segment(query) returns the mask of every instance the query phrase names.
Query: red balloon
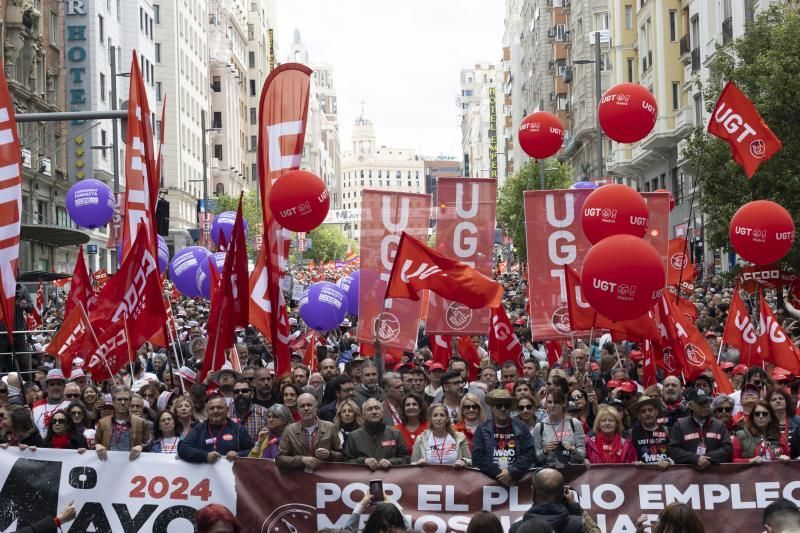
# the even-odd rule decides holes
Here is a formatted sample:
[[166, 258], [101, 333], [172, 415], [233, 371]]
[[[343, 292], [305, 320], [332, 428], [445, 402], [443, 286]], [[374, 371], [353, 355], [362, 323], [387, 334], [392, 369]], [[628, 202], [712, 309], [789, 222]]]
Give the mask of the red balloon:
[[783, 258], [789, 251], [793, 245], [795, 227], [793, 219], [787, 210], [777, 203], [765, 200], [757, 200], [744, 205], [733, 215], [729, 228], [729, 237], [733, 248], [743, 259], [758, 265], [770, 264]]
[[656, 100], [652, 93], [642, 85], [631, 83], [620, 83], [608, 89], [601, 99], [598, 110], [600, 125], [608, 137], [620, 143], [635, 143], [646, 137], [653, 129], [658, 113]]
[[581, 217], [581, 222], [584, 233], [590, 242], [594, 244], [611, 235], [624, 234], [632, 235], [640, 238], [645, 235], [648, 223], [649, 213], [646, 203], [640, 194], [628, 186], [617, 184], [607, 184], [592, 192], [584, 202]]
[[269, 196], [269, 208], [279, 224], [285, 228], [297, 232], [308, 232], [322, 224], [329, 210], [330, 202], [328, 191], [323, 181], [313, 173], [302, 170], [295, 170], [282, 175], [271, 188]]
[[669, 211], [671, 211], [674, 209], [675, 203], [674, 195], [669, 190], [665, 189], [659, 189], [654, 192], [664, 192], [669, 194]]
[[585, 256], [581, 272], [581, 290], [587, 301], [597, 312], [612, 320], [628, 320], [640, 317], [653, 307], [658, 300], [665, 285], [666, 276], [661, 258], [653, 246], [642, 239], [628, 235], [614, 235], [603, 240], [591, 248]]
[[560, 149], [563, 143], [563, 125], [558, 117], [550, 113], [542, 111], [537, 111], [529, 115], [522, 121], [518, 133], [518, 139], [520, 146], [529, 157], [542, 160], [555, 155]]

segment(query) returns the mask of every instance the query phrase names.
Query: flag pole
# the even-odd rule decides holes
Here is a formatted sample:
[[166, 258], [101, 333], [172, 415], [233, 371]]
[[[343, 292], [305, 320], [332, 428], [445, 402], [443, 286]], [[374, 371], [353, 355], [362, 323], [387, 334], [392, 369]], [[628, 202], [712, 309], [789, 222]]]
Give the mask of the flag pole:
[[[127, 321], [127, 317], [123, 319], [123, 325], [125, 333], [126, 339], [126, 346], [128, 354], [130, 371], [130, 385], [132, 389], [134, 382], [134, 368], [132, 363], [134, 357], [131, 350], [131, 341], [129, 333]], [[107, 360], [105, 365], [108, 367]], [[111, 372], [110, 367], [108, 372]]]

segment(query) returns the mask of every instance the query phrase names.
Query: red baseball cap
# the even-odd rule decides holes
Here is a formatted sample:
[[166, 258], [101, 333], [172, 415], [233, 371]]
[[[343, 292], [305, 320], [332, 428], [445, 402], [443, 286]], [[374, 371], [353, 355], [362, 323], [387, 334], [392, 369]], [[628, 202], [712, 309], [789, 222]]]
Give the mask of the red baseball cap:
[[633, 361], [638, 361], [643, 360], [644, 356], [642, 352], [637, 350], [634, 350], [630, 352], [630, 359]]
[[608, 387], [613, 390], [613, 389], [620, 388], [623, 392], [630, 393], [636, 392], [638, 389], [637, 385], [631, 380], [610, 380], [608, 383]]
[[735, 375], [746, 375], [748, 370], [747, 366], [743, 364], [739, 364], [734, 367], [732, 374]]
[[430, 360], [425, 363], [425, 365], [429, 368], [427, 369], [431, 372], [435, 370], [442, 370], [442, 371], [446, 370], [446, 367], [440, 363]]
[[735, 368], [734, 364], [728, 361], [724, 361], [719, 365], [722, 370], [726, 370]]

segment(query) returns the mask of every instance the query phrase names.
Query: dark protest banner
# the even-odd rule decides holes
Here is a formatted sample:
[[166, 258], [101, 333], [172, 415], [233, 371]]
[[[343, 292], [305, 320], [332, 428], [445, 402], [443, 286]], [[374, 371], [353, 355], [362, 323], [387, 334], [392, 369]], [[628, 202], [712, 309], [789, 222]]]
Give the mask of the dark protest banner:
[[[529, 296], [532, 337], [537, 340], [569, 339], [575, 335], [588, 335], [589, 331], [577, 332], [571, 330], [567, 305], [564, 266], [570, 266], [580, 272], [583, 260], [591, 245], [582, 230], [581, 217], [584, 202], [592, 191], [583, 189], [526, 191], [524, 197], [527, 255], [529, 265], [535, 265], [529, 272]], [[647, 232], [644, 238], [661, 254], [666, 271], [668, 249], [669, 194], [665, 193], [642, 193], [648, 207], [649, 217]]]
[[[488, 277], [492, 278], [497, 181], [493, 179], [461, 178], [438, 178], [436, 220], [436, 251], [448, 257], [466, 263]], [[490, 309], [471, 309], [462, 304], [445, 299], [431, 292], [426, 329], [427, 334], [462, 335], [488, 335], [490, 323]]]

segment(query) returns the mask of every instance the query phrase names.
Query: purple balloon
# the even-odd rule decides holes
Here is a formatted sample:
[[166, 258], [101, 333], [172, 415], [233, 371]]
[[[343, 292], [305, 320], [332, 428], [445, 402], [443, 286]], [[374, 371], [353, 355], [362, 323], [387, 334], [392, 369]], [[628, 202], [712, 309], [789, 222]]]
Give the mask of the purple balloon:
[[171, 280], [182, 294], [189, 297], [200, 297], [201, 294], [197, 287], [196, 278], [196, 273], [201, 263], [205, 261], [212, 254], [207, 249], [197, 246], [190, 246], [175, 254], [169, 266], [169, 276]]
[[574, 183], [571, 187], [570, 185], [570, 189], [597, 189], [598, 185], [592, 182], [588, 181], [582, 181]]
[[350, 274], [338, 280], [337, 285], [341, 287], [345, 292], [347, 296], [347, 301], [348, 313], [352, 316], [358, 316], [359, 296], [359, 287], [360, 271], [355, 271]]
[[114, 216], [115, 204], [114, 194], [110, 188], [102, 182], [94, 179], [85, 179], [76, 183], [68, 190], [65, 203], [70, 218], [80, 227], [92, 229], [102, 227], [108, 224]]
[[167, 244], [165, 240], [162, 236], [158, 235], [157, 237], [158, 243], [158, 258], [159, 272], [162, 273], [165, 271], [168, 265], [170, 257], [169, 256], [169, 249]]
[[[210, 263], [208, 259], [205, 259], [200, 265], [196, 273], [196, 286], [204, 298], [211, 299], [211, 284]], [[221, 273], [224, 265], [226, 254], [225, 252], [218, 252], [213, 254], [213, 260], [217, 273]]]
[[333, 330], [339, 326], [344, 319], [347, 311], [347, 295], [343, 289], [331, 282], [318, 282], [311, 285], [300, 300], [300, 314], [302, 318], [309, 327], [322, 333]]
[[[218, 247], [220, 242], [220, 231], [224, 235], [226, 243], [230, 243], [232, 233], [236, 217], [236, 211], [228, 211], [220, 213], [213, 219], [210, 232], [213, 241]], [[245, 237], [247, 237], [248, 229], [248, 223], [246, 219], [243, 219]]]

